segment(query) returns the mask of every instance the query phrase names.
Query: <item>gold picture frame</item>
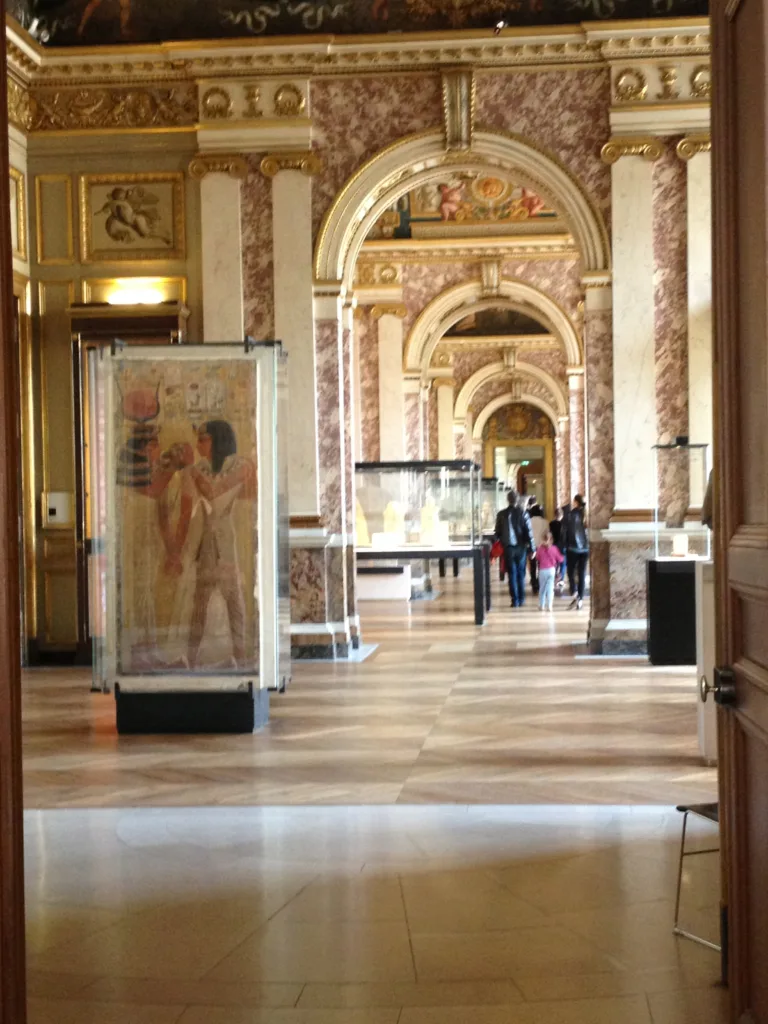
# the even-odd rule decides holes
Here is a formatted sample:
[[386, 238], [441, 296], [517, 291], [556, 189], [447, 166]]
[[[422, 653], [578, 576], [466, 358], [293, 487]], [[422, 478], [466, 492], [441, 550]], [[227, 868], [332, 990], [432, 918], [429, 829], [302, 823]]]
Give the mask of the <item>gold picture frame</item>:
[[14, 258], [27, 263], [28, 255], [26, 209], [26, 177], [24, 173], [11, 165], [9, 169], [10, 179], [9, 184], [11, 208], [12, 252]]
[[184, 175], [180, 171], [124, 174], [83, 174], [79, 180], [81, 260], [82, 264], [184, 260], [186, 253], [185, 242]]

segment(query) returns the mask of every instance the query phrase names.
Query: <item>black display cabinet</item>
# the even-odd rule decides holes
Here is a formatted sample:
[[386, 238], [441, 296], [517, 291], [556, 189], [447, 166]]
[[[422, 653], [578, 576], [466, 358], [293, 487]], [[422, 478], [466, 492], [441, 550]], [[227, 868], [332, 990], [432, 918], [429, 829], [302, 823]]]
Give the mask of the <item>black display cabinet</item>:
[[695, 560], [675, 557], [650, 559], [647, 564], [647, 599], [648, 653], [651, 664], [656, 666], [673, 665], [696, 665], [696, 633]]

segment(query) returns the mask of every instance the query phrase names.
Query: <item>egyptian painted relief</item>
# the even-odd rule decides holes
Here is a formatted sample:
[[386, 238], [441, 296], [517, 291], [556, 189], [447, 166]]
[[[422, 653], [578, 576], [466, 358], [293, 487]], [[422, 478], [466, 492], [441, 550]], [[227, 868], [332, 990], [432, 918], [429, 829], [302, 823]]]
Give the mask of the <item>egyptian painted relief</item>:
[[113, 364], [113, 415], [107, 418], [107, 486], [113, 488], [108, 523], [115, 618], [116, 668], [120, 675], [211, 674], [224, 675], [258, 671], [258, 609], [255, 598], [258, 531], [255, 368], [237, 361], [129, 359], [116, 358]]
[[10, 0], [7, 10], [42, 42], [58, 45], [77, 45], [85, 43], [158, 42], [167, 40], [282, 35], [378, 33], [492, 28], [501, 18], [512, 27], [576, 23], [595, 19], [638, 18], [706, 15], [707, 0], [211, 0], [206, 4], [193, 0], [175, 0], [161, 5], [151, 0]]

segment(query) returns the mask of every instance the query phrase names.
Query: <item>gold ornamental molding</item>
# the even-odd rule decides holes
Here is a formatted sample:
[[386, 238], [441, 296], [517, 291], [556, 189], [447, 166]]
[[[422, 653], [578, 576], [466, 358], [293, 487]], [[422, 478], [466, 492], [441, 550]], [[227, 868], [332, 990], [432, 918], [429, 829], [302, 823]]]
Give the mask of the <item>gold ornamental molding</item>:
[[643, 101], [647, 94], [647, 82], [644, 74], [639, 69], [630, 68], [619, 71], [614, 84], [616, 98], [623, 103], [630, 103]]
[[691, 74], [690, 81], [691, 92], [693, 96], [699, 99], [709, 100], [711, 97], [711, 67], [705, 63], [694, 68]]
[[312, 176], [320, 172], [323, 166], [322, 161], [318, 154], [312, 150], [304, 150], [302, 151], [290, 151], [270, 153], [263, 158], [260, 164], [260, 170], [267, 177], [271, 178], [276, 176], [280, 171], [287, 170], [299, 171], [308, 176]]
[[443, 376], [445, 377], [434, 378], [431, 382], [433, 388], [437, 389], [441, 387], [449, 387], [454, 390], [457, 381], [452, 377]]
[[403, 319], [407, 314], [407, 306], [403, 303], [383, 303], [374, 305], [371, 309], [371, 316], [374, 320], [378, 320], [384, 316], [388, 315]]
[[25, 128], [31, 132], [98, 130], [131, 130], [193, 128], [197, 121], [197, 89], [191, 84], [173, 88], [104, 88], [60, 89], [33, 89], [29, 96], [29, 111]]
[[677, 156], [682, 160], [687, 162], [698, 154], [711, 151], [711, 136], [708, 132], [687, 136], [680, 140], [676, 147]]
[[655, 162], [663, 155], [664, 147], [660, 139], [653, 136], [614, 137], [601, 148], [601, 160], [608, 165], [614, 164], [623, 157], [630, 156], [636, 156], [650, 162]]
[[444, 71], [442, 77], [443, 108], [446, 149], [450, 152], [465, 152], [471, 149], [474, 126], [474, 118], [476, 102], [476, 83], [474, 69], [470, 68], [456, 68]]
[[247, 174], [247, 162], [244, 156], [237, 154], [203, 153], [198, 153], [191, 160], [188, 168], [190, 176], [196, 180], [201, 180], [208, 174], [219, 173], [224, 174], [236, 179], [244, 179]]
[[28, 90], [9, 76], [7, 82], [8, 119], [10, 123], [22, 130], [27, 130], [30, 119], [30, 99]]

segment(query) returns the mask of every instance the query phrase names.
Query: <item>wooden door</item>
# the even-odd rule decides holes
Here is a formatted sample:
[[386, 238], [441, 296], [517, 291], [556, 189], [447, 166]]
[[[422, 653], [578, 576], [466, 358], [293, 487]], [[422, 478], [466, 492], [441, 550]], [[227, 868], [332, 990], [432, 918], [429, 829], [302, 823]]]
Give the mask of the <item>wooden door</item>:
[[[0, 43], [0, 1024], [23, 1024], [26, 1019], [25, 988], [23, 857], [21, 760], [19, 541], [18, 525], [18, 468], [20, 455], [18, 445], [19, 387], [15, 371], [16, 343], [14, 331], [8, 152], [6, 42], [4, 31]], [[0, 0], [0, 24], [5, 25], [4, 1]]]
[[728, 930], [729, 974], [733, 1021], [742, 1024], [768, 1023], [768, 149], [768, 5], [762, 0], [712, 0], [713, 117], [716, 481], [717, 663], [733, 670], [733, 686], [725, 678], [717, 699], [720, 704], [721, 807]]

